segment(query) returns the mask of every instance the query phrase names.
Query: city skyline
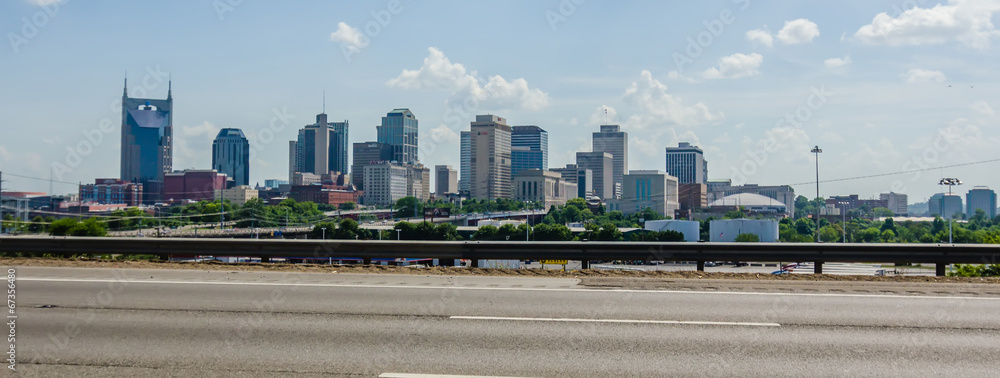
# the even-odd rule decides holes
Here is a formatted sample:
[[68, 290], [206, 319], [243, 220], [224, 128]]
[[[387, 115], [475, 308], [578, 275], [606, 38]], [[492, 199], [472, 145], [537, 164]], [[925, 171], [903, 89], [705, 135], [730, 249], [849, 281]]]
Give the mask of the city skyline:
[[[685, 141], [703, 148], [712, 165], [709, 180], [730, 179], [765, 185], [794, 184], [797, 193], [811, 197], [814, 168], [809, 146], [821, 145], [820, 180], [828, 180], [992, 160], [990, 148], [1000, 141], [994, 128], [998, 74], [990, 72], [996, 29], [974, 21], [999, 11], [994, 2], [921, 1], [908, 17], [895, 1], [849, 2], [849, 6], [814, 4], [772, 8], [737, 1], [717, 4], [579, 4], [571, 15], [561, 15], [557, 3], [463, 4], [402, 4], [395, 14], [384, 3], [330, 4], [244, 4], [221, 14], [206, 5], [124, 5], [104, 11], [86, 11], [72, 3], [61, 3], [57, 14], [26, 43], [4, 46], [1, 67], [18, 74], [2, 78], [1, 107], [9, 133], [17, 126], [19, 143], [0, 141], [0, 169], [14, 174], [76, 182], [116, 176], [119, 149], [114, 104], [124, 69], [129, 71], [131, 97], [165, 98], [170, 77], [174, 78], [173, 169], [209, 168], [211, 137], [228, 126], [242, 128], [253, 146], [251, 183], [287, 176], [287, 141], [295, 139], [294, 132], [322, 110], [321, 94], [326, 89], [329, 118], [355, 121], [350, 143], [376, 139], [377, 118], [387, 110], [403, 106], [422, 116], [421, 162], [430, 167], [443, 164], [459, 167], [458, 134], [478, 114], [501, 114], [513, 124], [537, 124], [551, 133], [549, 168], [575, 162], [575, 151], [589, 151], [589, 135], [602, 124], [619, 124], [630, 137], [629, 168], [663, 170], [663, 148]], [[924, 202], [939, 189], [935, 183], [940, 176], [963, 178], [969, 184], [1000, 188], [1000, 178], [986, 174], [991, 165], [984, 164], [884, 177], [822, 183], [821, 196], [856, 193], [871, 199], [892, 191], [909, 194], [911, 203]], [[75, 27], [84, 15], [100, 20], [125, 20], [115, 28], [135, 29], [135, 39], [153, 39], [157, 25], [190, 21], [191, 31], [172, 31], [176, 36], [203, 35], [206, 42], [129, 45], [127, 51], [100, 43], [112, 36], [112, 29]], [[495, 12], [523, 26], [494, 39], [495, 55], [464, 50], [480, 34], [460, 12]], [[9, 32], [19, 34], [22, 20], [44, 10], [27, 0], [0, 5]], [[322, 14], [323, 22], [296, 22], [281, 31], [253, 31], [250, 26], [263, 20], [277, 22], [300, 13]], [[913, 13], [959, 20], [928, 36], [911, 17]], [[245, 54], [259, 54], [270, 49], [320, 63], [278, 63], [271, 57], [248, 63]], [[623, 42], [570, 53], [549, 46], [572, 46], [594, 39], [595, 32]], [[230, 44], [221, 50], [237, 55], [217, 58], [218, 68], [193, 60], [215, 43]], [[878, 35], [876, 15], [884, 12], [887, 18], [910, 26], [899, 35]], [[48, 191], [48, 183], [9, 176], [4, 187], [24, 191]], [[97, 146], [74, 164], [66, 156], [90, 135]], [[664, 38], [650, 47], [631, 40], [640, 27]], [[120, 16], [146, 11], [164, 14], [148, 26]], [[92, 53], [59, 70], [51, 62], [60, 62], [82, 47]], [[387, 13], [392, 17], [376, 36], [366, 34], [365, 27]], [[619, 26], [613, 30], [588, 30], [601, 19]], [[56, 184], [55, 193], [75, 192], [68, 184]], [[762, 146], [770, 140], [781, 142], [773, 153]], [[368, 40], [352, 44], [352, 30]], [[531, 65], [511, 57], [532, 55]], [[550, 10], [565, 18], [551, 23]], [[468, 35], [448, 33], [464, 26]], [[53, 172], [53, 162], [70, 168]], [[711, 43], [698, 43], [702, 35], [710, 35]], [[667, 18], [652, 22], [653, 13]], [[108, 133], [99, 127], [110, 120]]]

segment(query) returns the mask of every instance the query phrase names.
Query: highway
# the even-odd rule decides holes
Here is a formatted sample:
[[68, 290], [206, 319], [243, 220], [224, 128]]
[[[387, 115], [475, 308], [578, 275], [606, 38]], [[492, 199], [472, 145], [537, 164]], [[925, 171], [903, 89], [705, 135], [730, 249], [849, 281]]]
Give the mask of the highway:
[[304, 274], [300, 273], [49, 268], [18, 267], [18, 371], [24, 376], [371, 376], [405, 376], [400, 373], [525, 377], [640, 376], [848, 376], [871, 375], [914, 376], [995, 376], [1000, 343], [1000, 285], [696, 280], [574, 279], [398, 275]]

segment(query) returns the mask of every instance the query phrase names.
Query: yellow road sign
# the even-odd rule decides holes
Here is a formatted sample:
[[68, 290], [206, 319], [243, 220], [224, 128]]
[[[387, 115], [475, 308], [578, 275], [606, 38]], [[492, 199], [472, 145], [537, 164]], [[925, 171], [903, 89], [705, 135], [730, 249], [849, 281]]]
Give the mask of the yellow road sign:
[[568, 260], [541, 260], [540, 263], [544, 265], [564, 265], [568, 264]]

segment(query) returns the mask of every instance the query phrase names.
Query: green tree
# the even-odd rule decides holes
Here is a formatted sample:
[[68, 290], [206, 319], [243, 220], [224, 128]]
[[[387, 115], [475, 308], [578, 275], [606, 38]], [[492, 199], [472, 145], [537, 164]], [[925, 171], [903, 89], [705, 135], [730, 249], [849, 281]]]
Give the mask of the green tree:
[[35, 233], [42, 232], [45, 230], [44, 218], [41, 216], [36, 216], [31, 220], [31, 224], [28, 226], [28, 230]]
[[399, 199], [393, 207], [394, 213], [396, 218], [400, 218], [419, 217], [422, 212], [422, 205], [416, 197], [408, 196]]
[[735, 240], [737, 242], [760, 242], [760, 240], [759, 236], [755, 234], [750, 234], [744, 233], [738, 235]]
[[477, 231], [472, 235], [472, 239], [480, 241], [488, 241], [497, 240], [498, 228], [492, 225], [485, 225], [479, 227]]
[[875, 207], [871, 212], [874, 217], [884, 218], [885, 217], [891, 217], [894, 215], [892, 211], [890, 209], [882, 207]]
[[539, 224], [534, 227], [533, 235], [535, 241], [569, 241], [573, 239], [572, 231], [564, 225], [560, 224]]
[[685, 235], [681, 232], [670, 230], [664, 231], [645, 231], [636, 233], [632, 237], [633, 241], [679, 242], [685, 241]]
[[338, 204], [338, 209], [348, 211], [356, 209], [357, 205], [353, 202], [346, 202], [339, 205]]
[[623, 241], [623, 234], [614, 224], [610, 223], [605, 223], [594, 233], [592, 237], [594, 241]]
[[821, 241], [826, 242], [836, 242], [842, 240], [842, 234], [840, 230], [833, 226], [829, 225], [822, 227], [819, 231], [819, 236]]
[[81, 221], [75, 218], [65, 218], [51, 223], [49, 231], [52, 236], [88, 236], [93, 237], [102, 236], [106, 236], [107, 232], [107, 225], [99, 221], [95, 218], [89, 218], [81, 222]]

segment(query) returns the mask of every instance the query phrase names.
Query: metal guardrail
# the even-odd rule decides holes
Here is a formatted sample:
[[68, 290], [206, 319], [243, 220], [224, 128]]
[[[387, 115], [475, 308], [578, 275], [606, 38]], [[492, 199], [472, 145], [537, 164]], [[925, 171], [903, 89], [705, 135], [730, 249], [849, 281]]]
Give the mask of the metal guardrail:
[[699, 270], [704, 270], [704, 261], [769, 261], [814, 262], [816, 273], [822, 273], [822, 262], [910, 263], [937, 263], [937, 275], [944, 275], [947, 264], [1000, 264], [1000, 245], [881, 244], [799, 243], [684, 243], [662, 242], [583, 242], [465, 241], [452, 242], [432, 241], [358, 241], [336, 240], [222, 239], [158, 238], [20, 237], [0, 237], [0, 252], [50, 253], [59, 255], [94, 254], [202, 255], [259, 257], [265, 260], [272, 258], [361, 258], [368, 262], [373, 258], [423, 258], [472, 260], [475, 267], [481, 259], [516, 260], [580, 260], [587, 268], [590, 261], [631, 260], [654, 261], [696, 261]]

